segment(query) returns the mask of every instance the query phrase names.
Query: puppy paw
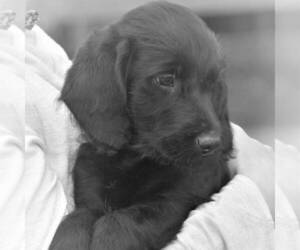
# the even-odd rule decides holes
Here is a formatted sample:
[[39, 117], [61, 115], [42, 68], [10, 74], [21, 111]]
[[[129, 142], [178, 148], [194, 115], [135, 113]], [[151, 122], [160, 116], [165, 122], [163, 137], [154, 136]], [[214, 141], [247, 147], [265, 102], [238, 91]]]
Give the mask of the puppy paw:
[[95, 222], [94, 226], [94, 230], [90, 246], [90, 250], [143, 250], [150, 249], [145, 245], [145, 243], [137, 238], [134, 231], [131, 229], [132, 224], [128, 224], [126, 217], [123, 217], [119, 214], [113, 212], [105, 215], [100, 218]]
[[89, 250], [89, 249], [94, 221], [97, 219], [90, 211], [86, 209], [77, 210], [68, 215], [61, 223], [58, 228], [50, 245], [49, 250]]

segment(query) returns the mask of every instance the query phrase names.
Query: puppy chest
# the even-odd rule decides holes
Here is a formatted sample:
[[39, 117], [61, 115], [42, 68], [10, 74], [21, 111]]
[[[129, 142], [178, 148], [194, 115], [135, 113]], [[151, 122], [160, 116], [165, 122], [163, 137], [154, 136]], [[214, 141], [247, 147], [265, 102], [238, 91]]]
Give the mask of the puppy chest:
[[120, 171], [114, 174], [104, 174], [104, 178], [102, 192], [103, 203], [104, 203], [108, 211], [126, 207], [136, 203], [142, 202], [153, 201], [162, 197], [167, 193], [174, 189], [183, 182], [184, 177], [181, 172], [177, 171], [168, 165], [168, 167], [154, 166], [146, 164], [138, 164], [138, 165], [129, 170], [124, 172]]

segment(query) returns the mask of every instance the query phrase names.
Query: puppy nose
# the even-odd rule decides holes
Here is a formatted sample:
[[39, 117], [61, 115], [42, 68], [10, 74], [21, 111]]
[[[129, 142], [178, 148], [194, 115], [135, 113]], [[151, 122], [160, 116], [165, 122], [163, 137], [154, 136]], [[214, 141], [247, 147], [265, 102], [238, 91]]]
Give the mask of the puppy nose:
[[220, 145], [221, 140], [219, 135], [218, 135], [214, 133], [210, 133], [208, 134], [204, 134], [197, 137], [195, 142], [196, 142], [197, 147], [201, 150], [202, 155], [205, 156], [211, 154], [216, 151], [216, 150]]

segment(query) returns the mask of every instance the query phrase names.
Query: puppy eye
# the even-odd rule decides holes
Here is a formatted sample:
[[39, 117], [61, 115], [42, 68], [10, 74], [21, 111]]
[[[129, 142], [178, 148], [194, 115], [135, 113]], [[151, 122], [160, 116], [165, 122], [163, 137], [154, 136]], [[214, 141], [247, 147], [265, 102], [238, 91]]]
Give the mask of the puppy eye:
[[160, 75], [159, 75], [155, 77], [154, 76], [153, 82], [157, 85], [161, 87], [168, 88], [173, 88], [175, 84], [175, 74], [162, 74]]

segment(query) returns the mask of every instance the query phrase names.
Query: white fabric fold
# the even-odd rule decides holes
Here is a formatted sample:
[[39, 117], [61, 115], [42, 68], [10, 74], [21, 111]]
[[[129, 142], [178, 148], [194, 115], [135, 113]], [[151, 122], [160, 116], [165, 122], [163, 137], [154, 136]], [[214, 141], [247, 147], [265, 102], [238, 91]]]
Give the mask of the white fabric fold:
[[26, 96], [26, 163], [27, 173], [28, 203], [26, 228], [27, 236], [26, 240], [27, 248], [31, 250], [46, 250], [48, 247], [59, 223], [68, 210], [68, 205], [72, 206], [72, 186], [69, 165], [70, 154], [73, 148], [75, 149], [75, 141], [70, 139], [75, 131], [70, 122], [69, 112], [63, 103], [59, 103], [58, 99], [66, 71], [71, 63], [63, 49], [41, 29], [37, 25], [31, 30], [26, 31], [26, 72], [25, 76]]
[[24, 90], [24, 57], [24, 35], [17, 27], [12, 26], [6, 31], [0, 30], [0, 249], [9, 250], [25, 250], [25, 228], [26, 206], [24, 179], [25, 168], [24, 167], [24, 128], [25, 124], [24, 111], [25, 104], [24, 99], [25, 95]]
[[223, 250], [227, 249], [234, 250], [270, 250], [274, 249], [274, 222], [267, 206], [260, 192], [254, 183], [248, 178], [242, 175], [238, 175], [217, 194], [212, 197], [212, 201], [207, 203], [192, 211], [189, 217], [185, 222], [182, 231], [178, 234], [175, 242], [164, 249], [166, 250]]

